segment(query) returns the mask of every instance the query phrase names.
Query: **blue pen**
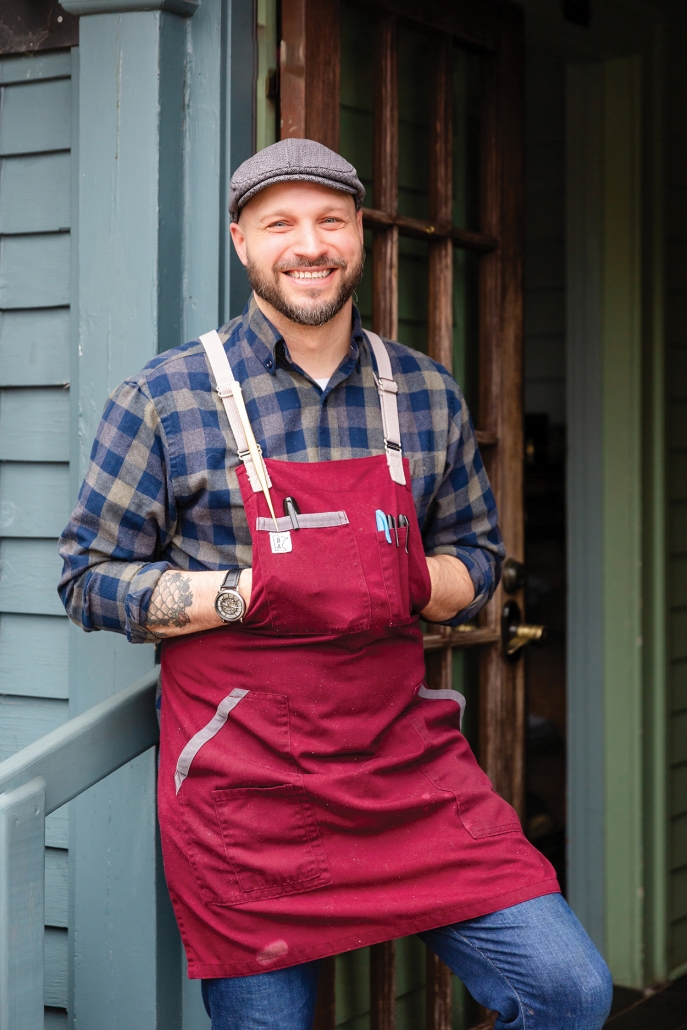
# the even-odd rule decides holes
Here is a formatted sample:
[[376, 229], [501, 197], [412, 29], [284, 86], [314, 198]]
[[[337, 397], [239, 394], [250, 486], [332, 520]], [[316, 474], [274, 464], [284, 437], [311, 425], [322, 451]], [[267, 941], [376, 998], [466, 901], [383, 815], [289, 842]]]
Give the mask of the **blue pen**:
[[385, 514], [381, 509], [377, 509], [375, 514], [376, 518], [376, 527], [378, 531], [384, 531], [386, 540], [388, 544], [392, 543], [388, 522]]

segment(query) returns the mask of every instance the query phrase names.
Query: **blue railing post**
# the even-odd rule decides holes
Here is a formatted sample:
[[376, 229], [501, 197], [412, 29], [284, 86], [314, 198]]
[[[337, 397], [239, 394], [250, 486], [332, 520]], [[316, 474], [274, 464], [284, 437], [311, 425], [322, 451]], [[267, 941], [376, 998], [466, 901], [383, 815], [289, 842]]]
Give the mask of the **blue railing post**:
[[0, 1030], [44, 1030], [44, 912], [45, 826], [45, 779], [40, 776], [0, 796]]

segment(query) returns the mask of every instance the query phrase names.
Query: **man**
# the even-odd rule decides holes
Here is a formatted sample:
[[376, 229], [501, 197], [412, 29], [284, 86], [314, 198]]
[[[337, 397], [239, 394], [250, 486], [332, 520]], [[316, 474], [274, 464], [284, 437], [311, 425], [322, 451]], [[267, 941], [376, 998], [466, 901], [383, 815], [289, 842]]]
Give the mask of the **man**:
[[351, 298], [363, 272], [362, 186], [352, 165], [313, 141], [286, 140], [245, 161], [231, 180], [232, 239], [254, 290], [243, 316], [189, 344], [163, 353], [115, 391], [107, 404], [78, 504], [60, 544], [65, 566], [59, 590], [69, 615], [86, 629], [123, 631], [132, 642], [163, 641], [159, 808], [166, 876], [193, 977], [200, 977], [214, 1030], [306, 1030], [311, 1026], [321, 957], [415, 932], [457, 973], [480, 1003], [500, 1013], [497, 1027], [590, 1030], [601, 1027], [610, 1004], [609, 971], [560, 895], [551, 865], [525, 840], [514, 811], [494, 793], [459, 731], [464, 699], [455, 692], [426, 690], [419, 618], [456, 625], [473, 617], [493, 594], [503, 556], [496, 509], [461, 392], [446, 370], [418, 352], [363, 332]]

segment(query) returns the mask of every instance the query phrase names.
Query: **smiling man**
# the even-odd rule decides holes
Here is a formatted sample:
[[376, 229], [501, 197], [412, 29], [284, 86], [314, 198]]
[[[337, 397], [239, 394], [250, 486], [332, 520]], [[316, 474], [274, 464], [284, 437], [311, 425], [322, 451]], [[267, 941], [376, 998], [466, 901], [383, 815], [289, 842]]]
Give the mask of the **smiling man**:
[[167, 880], [192, 975], [201, 979], [213, 1030], [310, 1030], [322, 957], [415, 932], [458, 974], [481, 1004], [500, 1013], [496, 1026], [518, 1030], [598, 1030], [610, 1005], [609, 971], [560, 895], [551, 865], [525, 840], [514, 811], [493, 792], [460, 731], [464, 699], [454, 690], [427, 690], [419, 618], [456, 625], [474, 617], [493, 594], [503, 556], [496, 509], [461, 391], [446, 370], [418, 352], [363, 331], [352, 297], [363, 272], [362, 186], [352, 165], [312, 140], [285, 140], [256, 155], [235, 171], [231, 186], [232, 238], [254, 292], [242, 316], [195, 341], [162, 354], [115, 391], [105, 409], [78, 504], [60, 544], [65, 566], [59, 589], [69, 615], [87, 630], [114, 629], [135, 642], [162, 642], [159, 813]]

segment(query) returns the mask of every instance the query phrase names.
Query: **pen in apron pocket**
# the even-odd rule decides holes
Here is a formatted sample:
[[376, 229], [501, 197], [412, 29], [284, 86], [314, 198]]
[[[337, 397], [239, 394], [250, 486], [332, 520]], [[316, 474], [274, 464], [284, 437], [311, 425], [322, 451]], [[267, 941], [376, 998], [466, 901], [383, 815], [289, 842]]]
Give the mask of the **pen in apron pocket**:
[[399, 514], [397, 522], [399, 528], [403, 526], [406, 530], [405, 544], [405, 548], [407, 555], [409, 552], [409, 542], [410, 526], [410, 522], [407, 516], [403, 514]]
[[388, 544], [392, 544], [387, 518], [383, 510], [377, 509], [375, 513], [376, 521], [376, 527], [378, 531], [384, 531], [386, 540]]

